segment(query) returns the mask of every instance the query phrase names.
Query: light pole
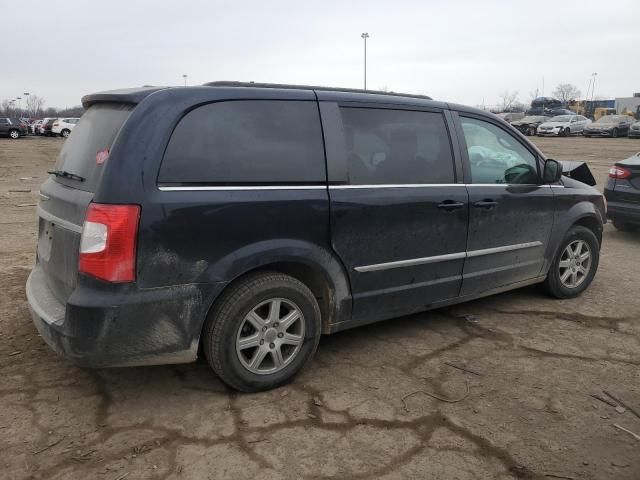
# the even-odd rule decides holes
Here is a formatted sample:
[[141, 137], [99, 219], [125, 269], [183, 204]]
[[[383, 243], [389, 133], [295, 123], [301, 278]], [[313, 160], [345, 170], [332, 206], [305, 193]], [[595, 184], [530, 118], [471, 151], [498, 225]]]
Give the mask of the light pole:
[[184, 80], [184, 87], [188, 86], [187, 85], [187, 79], [188, 75], [187, 74], [183, 74], [182, 76]]
[[17, 97], [18, 103], [18, 118], [21, 118], [22, 114], [21, 101], [22, 97]]
[[27, 109], [29, 108], [29, 104], [28, 101], [30, 93], [28, 92], [23, 92], [23, 96], [25, 96], [25, 100]]
[[592, 95], [591, 97], [592, 103], [594, 98], [595, 84], [596, 80], [597, 72], [593, 72], [592, 75], [593, 80], [592, 83], [592, 89], [591, 93]]
[[361, 34], [361, 38], [363, 38], [364, 42], [364, 90], [367, 90], [367, 40], [369, 37], [369, 33], [365, 32]]

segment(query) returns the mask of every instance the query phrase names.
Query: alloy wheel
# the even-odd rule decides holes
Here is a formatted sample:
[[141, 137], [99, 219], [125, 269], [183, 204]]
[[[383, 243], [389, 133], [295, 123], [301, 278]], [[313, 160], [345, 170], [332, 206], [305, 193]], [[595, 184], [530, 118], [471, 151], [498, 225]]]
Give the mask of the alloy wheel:
[[257, 305], [246, 314], [240, 326], [236, 339], [236, 354], [242, 365], [251, 372], [257, 374], [272, 374], [280, 371], [292, 362], [299, 352], [304, 340], [305, 326], [304, 317], [300, 308], [291, 301], [283, 298], [272, 298]]
[[576, 288], [582, 284], [588, 276], [591, 266], [591, 250], [587, 242], [580, 240], [575, 240], [565, 247], [560, 259], [559, 266], [559, 276], [561, 284], [568, 288]]
[[12, 139], [16, 139], [19, 138], [19, 132], [15, 130], [12, 130], [9, 135]]

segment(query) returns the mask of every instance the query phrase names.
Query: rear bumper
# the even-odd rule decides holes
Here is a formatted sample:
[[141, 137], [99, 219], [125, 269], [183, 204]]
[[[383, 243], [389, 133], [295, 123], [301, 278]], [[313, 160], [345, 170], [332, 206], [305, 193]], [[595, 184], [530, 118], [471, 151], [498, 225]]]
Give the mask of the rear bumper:
[[640, 224], [640, 203], [635, 204], [630, 202], [608, 201], [607, 217], [608, 219]]
[[43, 271], [37, 263], [26, 282], [26, 294], [33, 322], [41, 336], [52, 349], [79, 365], [85, 367], [103, 367], [182, 363], [194, 361], [197, 357], [199, 338], [208, 307], [214, 296], [222, 290], [224, 284], [191, 284], [149, 289], [137, 289], [132, 286], [100, 290], [91, 287], [91, 281], [77, 287], [69, 298], [66, 304], [62, 304], [50, 291]]

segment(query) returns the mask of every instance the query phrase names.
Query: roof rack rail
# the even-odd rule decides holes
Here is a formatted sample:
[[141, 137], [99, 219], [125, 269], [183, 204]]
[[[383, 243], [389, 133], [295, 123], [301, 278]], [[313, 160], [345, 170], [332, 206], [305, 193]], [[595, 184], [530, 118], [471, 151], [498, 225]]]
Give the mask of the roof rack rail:
[[381, 95], [385, 95], [433, 100], [431, 97], [424, 95], [400, 93], [374, 90], [368, 90], [348, 88], [329, 87], [306, 85], [277, 84], [271, 83], [245, 82], [235, 81], [215, 81], [205, 83], [204, 86], [225, 87], [237, 87], [260, 88], [289, 89], [312, 90], [357, 93], [363, 93]]

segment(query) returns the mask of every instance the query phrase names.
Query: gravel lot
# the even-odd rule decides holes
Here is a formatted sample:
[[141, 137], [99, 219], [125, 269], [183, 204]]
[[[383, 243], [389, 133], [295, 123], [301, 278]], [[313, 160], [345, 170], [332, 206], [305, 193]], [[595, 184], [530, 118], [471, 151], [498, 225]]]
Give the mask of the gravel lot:
[[[592, 286], [578, 300], [551, 300], [532, 287], [437, 311], [400, 318], [323, 338], [316, 359], [291, 386], [260, 394], [238, 394], [228, 391], [203, 362], [188, 365], [90, 371], [79, 369], [54, 354], [39, 337], [28, 315], [24, 286], [36, 249], [35, 210], [38, 188], [55, 159], [63, 140], [29, 137], [15, 141], [0, 139], [0, 400], [0, 478], [85, 479], [127, 480], [153, 478], [181, 479], [386, 478], [486, 479], [491, 478], [640, 479], [640, 441], [613, 427], [614, 422], [640, 435], [640, 419], [628, 410], [622, 413], [590, 396], [606, 390], [640, 412], [640, 234], [624, 234], [606, 225], [600, 270]], [[588, 161], [601, 188], [610, 164], [640, 150], [640, 142], [628, 139], [543, 138], [534, 140], [551, 158]], [[474, 374], [452, 367], [449, 363], [472, 370]]]

